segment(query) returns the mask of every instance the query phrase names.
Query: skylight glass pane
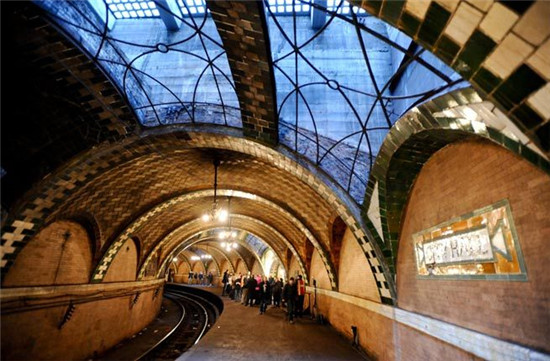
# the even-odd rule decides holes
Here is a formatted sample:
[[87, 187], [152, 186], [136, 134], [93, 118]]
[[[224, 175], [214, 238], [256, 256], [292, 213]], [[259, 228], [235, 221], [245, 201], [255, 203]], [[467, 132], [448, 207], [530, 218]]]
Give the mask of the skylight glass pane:
[[[287, 13], [283, 14], [266, 11], [276, 85], [279, 122], [279, 137], [282, 144], [304, 156], [323, 169], [358, 203], [362, 203], [372, 164], [387, 133], [395, 121], [412, 106], [434, 95], [434, 88], [449, 91], [460, 77], [431, 54], [423, 53], [418, 61], [413, 61], [398, 48], [409, 49], [412, 40], [382, 21], [363, 12], [360, 18], [354, 18], [351, 13], [352, 9], [348, 3], [338, 0], [327, 0], [327, 9], [314, 9], [317, 15], [325, 14], [324, 19], [316, 29], [312, 29], [312, 18], [306, 13], [298, 13], [294, 19]], [[392, 80], [403, 62], [407, 63], [401, 80]], [[359, 8], [354, 7], [355, 14], [361, 13]]]
[[37, 3], [53, 15], [53, 19], [75, 39], [79, 39], [82, 46], [112, 80], [130, 104], [141, 123], [146, 126], [180, 123], [212, 123], [242, 128], [239, 105], [226, 55], [214, 21], [205, 13], [187, 18], [178, 31], [168, 31], [153, 3], [139, 0], [118, 4], [114, 16], [121, 19], [107, 34], [88, 1], [67, 1], [48, 0]]

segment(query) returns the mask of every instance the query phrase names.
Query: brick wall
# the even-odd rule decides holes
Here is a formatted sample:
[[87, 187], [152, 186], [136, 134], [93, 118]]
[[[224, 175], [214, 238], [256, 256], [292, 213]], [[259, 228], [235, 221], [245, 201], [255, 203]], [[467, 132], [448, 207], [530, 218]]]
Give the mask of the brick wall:
[[296, 275], [300, 273], [300, 268], [298, 263], [296, 257], [292, 256], [290, 262], [288, 269], [287, 279], [291, 277], [296, 277]]
[[104, 278], [104, 282], [128, 281], [132, 281], [136, 280], [138, 259], [137, 249], [133, 240], [132, 239], [128, 239], [116, 255]]
[[[424, 166], [413, 187], [403, 221], [397, 265], [398, 304], [401, 308], [439, 319], [503, 339], [550, 352], [548, 337], [550, 333], [550, 276], [545, 263], [549, 258], [550, 220], [548, 213], [550, 202], [550, 177], [509, 151], [486, 141], [471, 140], [450, 145], [437, 152]], [[509, 200], [527, 270], [528, 282], [460, 280], [420, 280], [415, 277], [416, 270], [411, 239], [412, 234], [450, 219], [491, 204], [505, 198]]]
[[255, 260], [251, 269], [251, 272], [255, 275], [259, 275], [257, 274], [264, 275], [263, 269], [259, 262], [256, 260]]
[[313, 279], [315, 279], [317, 284], [317, 288], [327, 289], [331, 289], [330, 281], [326, 270], [321, 259], [317, 250], [315, 250], [312, 255], [310, 271], [310, 281], [309, 279], [310, 285], [313, 285]]
[[236, 274], [242, 273], [244, 275], [245, 273], [246, 275], [248, 271], [244, 262], [241, 258], [240, 260], [237, 261], [236, 272]]
[[68, 221], [58, 221], [50, 225], [37, 234], [22, 251], [11, 269], [6, 275], [3, 287], [66, 284], [73, 284], [88, 283], [91, 274], [92, 260], [92, 243], [87, 231], [77, 223]]
[[340, 253], [340, 265], [338, 273], [338, 280], [339, 292], [380, 302], [380, 297], [376, 283], [371, 270], [360, 246], [350, 230], [346, 228], [342, 242], [342, 247]]
[[153, 299], [154, 290], [142, 293], [137, 303], [130, 309], [131, 296], [127, 296], [80, 304], [77, 305], [72, 317], [60, 331], [57, 327], [65, 312], [66, 306], [49, 308], [17, 313], [3, 314], [1, 323], [2, 337], [1, 357], [6, 360], [64, 360], [87, 359], [108, 349], [127, 337], [136, 333], [153, 320], [160, 308], [162, 297], [159, 295]]

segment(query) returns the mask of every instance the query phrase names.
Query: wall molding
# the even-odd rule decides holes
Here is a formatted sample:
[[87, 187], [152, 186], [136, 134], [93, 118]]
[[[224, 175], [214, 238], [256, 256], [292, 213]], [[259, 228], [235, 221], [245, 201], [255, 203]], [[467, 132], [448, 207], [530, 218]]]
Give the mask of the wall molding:
[[104, 283], [71, 285], [2, 288], [0, 294], [1, 309], [3, 315], [9, 313], [30, 311], [37, 309], [53, 307], [64, 306], [70, 303], [76, 304], [101, 301], [112, 298], [117, 298], [129, 296], [133, 297], [137, 294], [158, 290], [158, 296], [162, 297], [162, 288], [165, 282], [165, 279], [156, 279], [152, 280]]
[[[399, 308], [377, 303], [373, 301], [349, 295], [334, 291], [322, 289], [318, 289], [315, 291], [319, 294], [352, 304], [356, 306], [378, 314], [412, 328], [472, 354], [485, 359], [498, 361], [502, 360], [525, 361], [550, 361], [550, 355], [516, 344], [498, 339], [493, 337], [455, 325], [444, 321], [438, 320]], [[314, 293], [314, 288], [308, 286], [307, 290]]]

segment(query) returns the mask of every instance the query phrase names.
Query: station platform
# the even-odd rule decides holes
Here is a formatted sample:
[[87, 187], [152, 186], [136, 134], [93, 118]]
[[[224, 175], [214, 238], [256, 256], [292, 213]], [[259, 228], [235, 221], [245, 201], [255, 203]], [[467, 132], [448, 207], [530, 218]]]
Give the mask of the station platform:
[[[365, 360], [351, 345], [351, 343], [329, 326], [320, 325], [308, 318], [299, 318], [291, 325], [285, 318], [284, 309], [269, 306], [265, 314], [260, 315], [258, 306], [252, 307], [246, 307], [226, 297], [222, 297], [225, 308], [221, 316], [210, 331], [193, 347], [176, 360], [181, 361], [199, 361], [209, 360], [213, 361], [248, 360], [278, 360]], [[221, 295], [221, 288], [209, 288], [202, 289]]]

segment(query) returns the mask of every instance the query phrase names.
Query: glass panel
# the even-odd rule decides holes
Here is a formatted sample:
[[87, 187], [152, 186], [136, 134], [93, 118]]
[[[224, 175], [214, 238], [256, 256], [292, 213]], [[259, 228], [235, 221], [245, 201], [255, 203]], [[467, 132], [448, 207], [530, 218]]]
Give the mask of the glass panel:
[[285, 0], [284, 7], [308, 8], [308, 12], [281, 12], [282, 0], [272, 0], [265, 3], [277, 92], [280, 137], [281, 143], [305, 156], [332, 176], [358, 203], [362, 202], [372, 164], [387, 133], [395, 121], [411, 107], [453, 87], [468, 86], [456, 73], [432, 55], [424, 51], [408, 37], [365, 11], [340, 0], [315, 1]]
[[[176, 13], [170, 13], [170, 19], [181, 24], [180, 30], [170, 32], [159, 15], [156, 3], [152, 1], [131, 0], [125, 1], [118, 0], [100, 1], [95, 0], [93, 4], [87, 1], [41, 1], [36, 3], [51, 13], [53, 19], [86, 51], [109, 76], [127, 99], [142, 124], [146, 126], [154, 126], [177, 123], [213, 123], [242, 128], [239, 106], [226, 54], [214, 22], [205, 11], [205, 3], [201, 0], [180, 0], [179, 5], [196, 15], [182, 16], [178, 6]], [[101, 4], [104, 8], [104, 12], [119, 19], [110, 30], [100, 23], [101, 18], [96, 15]]]

